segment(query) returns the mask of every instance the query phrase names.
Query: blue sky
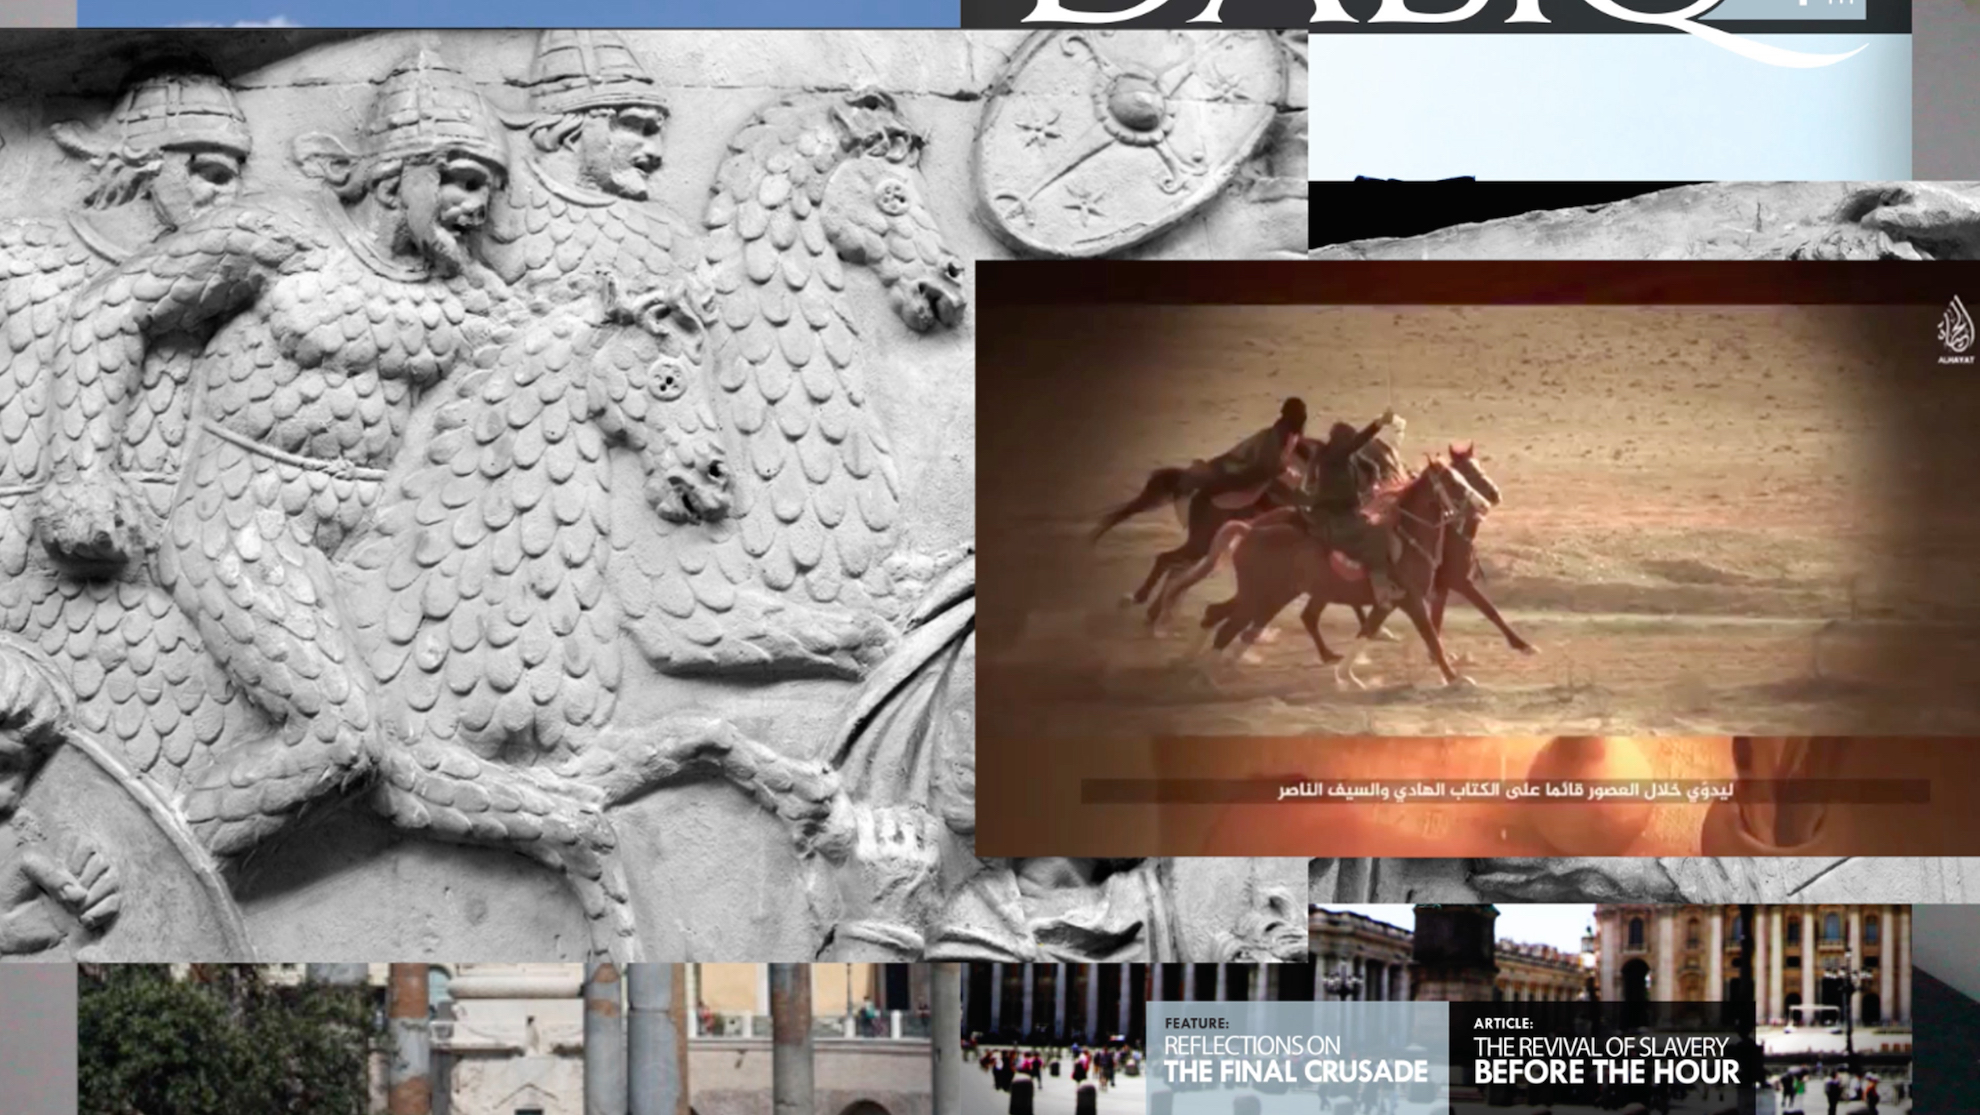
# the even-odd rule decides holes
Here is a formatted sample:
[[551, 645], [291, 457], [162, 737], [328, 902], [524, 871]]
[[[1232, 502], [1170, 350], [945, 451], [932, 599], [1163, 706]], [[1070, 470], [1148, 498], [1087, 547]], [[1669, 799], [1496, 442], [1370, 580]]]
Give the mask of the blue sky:
[[78, 0], [78, 25], [86, 27], [267, 23], [317, 27], [502, 26], [633, 27], [954, 27], [959, 9], [957, 0], [692, 0], [421, 0], [415, 3], [404, 0]]

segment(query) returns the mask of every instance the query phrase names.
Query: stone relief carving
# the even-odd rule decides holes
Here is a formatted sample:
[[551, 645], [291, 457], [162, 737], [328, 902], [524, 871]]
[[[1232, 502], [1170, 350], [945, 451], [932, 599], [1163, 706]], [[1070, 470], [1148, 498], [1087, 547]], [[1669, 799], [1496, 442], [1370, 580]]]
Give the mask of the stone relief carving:
[[1980, 238], [1973, 232], [1980, 217], [1980, 188], [1972, 183], [1727, 183], [1678, 187], [1600, 206], [1532, 213], [1446, 229], [1416, 237], [1365, 240], [1317, 247], [1310, 252], [1313, 259], [1660, 259], [1907, 260], [1980, 258]]
[[[0, 506], [0, 955], [216, 960], [271, 952], [725, 958], [1297, 958], [1297, 861], [994, 861], [974, 856], [974, 589], [967, 263], [995, 242], [966, 193], [968, 151], [940, 148], [917, 100], [967, 115], [986, 107], [849, 79], [738, 90], [718, 80], [668, 90], [652, 49], [671, 37], [556, 31], [338, 40], [263, 70], [245, 92], [187, 58], [137, 70], [102, 126], [57, 125], [50, 142], [88, 168], [77, 204], [50, 190], [0, 227]], [[1277, 94], [1236, 76], [1281, 40], [1241, 33], [1179, 48], [1165, 33], [1169, 96], [1214, 57], [1227, 79], [1181, 109], [1144, 98], [1132, 63], [1081, 74], [1077, 102], [1091, 114], [1095, 73], [1121, 87], [1122, 111], [1174, 112], [1179, 194], [1263, 155]], [[1159, 228], [1212, 221], [1225, 203], [1206, 194], [1117, 242], [1157, 251]], [[1029, 133], [1043, 146], [1070, 131], [1046, 119]]]
[[1284, 50], [1273, 33], [1259, 31], [1175, 32], [1159, 35], [1083, 30], [1039, 33], [1025, 42], [993, 85], [976, 151], [984, 206], [1002, 234], [1025, 249], [1052, 256], [1089, 257], [1116, 251], [1161, 232], [1216, 196], [1255, 152], [1273, 119], [1286, 82]]

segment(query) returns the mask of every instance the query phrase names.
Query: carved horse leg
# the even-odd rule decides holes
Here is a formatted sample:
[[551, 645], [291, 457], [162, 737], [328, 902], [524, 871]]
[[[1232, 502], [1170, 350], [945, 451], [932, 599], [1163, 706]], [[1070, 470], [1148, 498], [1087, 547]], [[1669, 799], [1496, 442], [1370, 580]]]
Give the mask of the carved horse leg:
[[640, 943], [635, 933], [628, 889], [616, 857], [616, 837], [603, 814], [604, 794], [533, 771], [488, 762], [464, 748], [425, 740], [388, 751], [380, 763], [381, 778], [373, 792], [373, 805], [398, 827], [458, 842], [511, 848], [563, 874], [577, 897], [591, 927], [590, 957], [625, 962], [640, 959]]
[[727, 721], [716, 717], [684, 716], [666, 718], [655, 724], [606, 728], [581, 755], [557, 767], [558, 774], [602, 791], [608, 805], [628, 800], [697, 766], [713, 769], [748, 793], [791, 827], [800, 851], [808, 851], [825, 841], [841, 836], [849, 804], [836, 771], [827, 764], [792, 758], [747, 736]]

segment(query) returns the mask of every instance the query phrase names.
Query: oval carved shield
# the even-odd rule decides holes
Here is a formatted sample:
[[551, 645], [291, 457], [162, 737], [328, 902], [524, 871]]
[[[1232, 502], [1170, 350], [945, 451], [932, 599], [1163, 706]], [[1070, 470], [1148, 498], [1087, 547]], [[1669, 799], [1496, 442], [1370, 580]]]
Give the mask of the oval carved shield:
[[1216, 196], [1257, 150], [1285, 92], [1285, 58], [1270, 31], [1123, 31], [1078, 29], [1036, 32], [1023, 42], [993, 86], [978, 132], [975, 156], [979, 200], [995, 231], [1031, 253], [1070, 258], [1099, 256], [1139, 243], [1175, 226]]

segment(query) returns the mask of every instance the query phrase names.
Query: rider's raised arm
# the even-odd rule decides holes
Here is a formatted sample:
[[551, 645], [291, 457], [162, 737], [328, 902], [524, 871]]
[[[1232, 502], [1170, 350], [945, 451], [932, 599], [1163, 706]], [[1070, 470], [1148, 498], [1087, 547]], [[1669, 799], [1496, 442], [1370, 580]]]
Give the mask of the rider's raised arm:
[[1386, 423], [1383, 419], [1379, 419], [1358, 432], [1350, 443], [1343, 455], [1350, 456], [1359, 452], [1375, 439], [1385, 427]]
[[295, 220], [261, 208], [240, 207], [218, 211], [138, 253], [78, 293], [70, 308], [66, 343], [56, 346], [52, 379], [54, 415], [51, 456], [57, 481], [106, 470], [114, 461], [128, 399], [137, 382], [150, 336], [198, 328], [252, 303], [271, 279], [296, 263], [315, 243]]

